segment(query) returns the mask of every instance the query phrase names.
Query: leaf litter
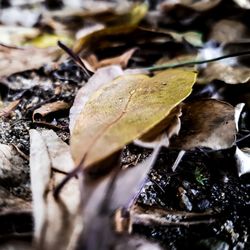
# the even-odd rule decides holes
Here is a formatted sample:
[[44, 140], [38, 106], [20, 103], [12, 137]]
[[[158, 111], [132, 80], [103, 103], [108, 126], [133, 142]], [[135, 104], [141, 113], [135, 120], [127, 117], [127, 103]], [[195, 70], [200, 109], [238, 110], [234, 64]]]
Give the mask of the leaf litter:
[[[115, 3], [88, 1], [75, 5], [69, 1], [60, 1], [60, 6], [50, 1], [36, 1], [15, 6], [15, 1], [7, 1], [11, 4], [1, 12], [1, 32], [5, 33], [1, 40], [1, 105], [0, 141], [1, 145], [0, 208], [0, 222], [4, 227], [0, 231], [0, 246], [30, 249], [33, 245], [37, 249], [190, 249], [249, 248], [249, 243], [249, 136], [249, 55], [247, 12], [247, 1], [236, 1], [228, 3], [224, 1], [148, 1], [149, 5], [120, 1]], [[65, 48], [70, 57], [54, 45], [57, 39], [69, 42]], [[102, 127], [109, 126], [111, 119], [123, 116], [121, 124], [115, 128], [119, 121], [103, 132]], [[212, 62], [209, 59], [222, 58], [229, 55], [229, 59]], [[14, 17], [7, 13], [16, 13], [17, 8], [21, 11]], [[26, 13], [30, 20], [19, 19]], [[198, 79], [194, 85], [195, 69], [198, 74]], [[131, 102], [127, 105], [126, 99], [132, 95]], [[230, 58], [231, 55], [242, 55], [246, 56]], [[19, 30], [13, 37], [12, 29]], [[54, 7], [58, 7], [57, 11], [50, 11]], [[174, 92], [169, 90], [172, 83]], [[76, 166], [83, 165], [82, 171]], [[124, 105], [129, 107], [124, 113]], [[166, 69], [172, 67], [181, 69]]]

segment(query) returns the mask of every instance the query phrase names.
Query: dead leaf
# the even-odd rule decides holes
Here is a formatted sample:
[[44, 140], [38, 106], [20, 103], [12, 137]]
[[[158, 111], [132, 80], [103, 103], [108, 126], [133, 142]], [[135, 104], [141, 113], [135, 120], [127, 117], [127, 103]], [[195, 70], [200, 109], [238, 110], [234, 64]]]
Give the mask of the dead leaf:
[[250, 1], [248, 0], [233, 0], [236, 4], [242, 8], [246, 9], [250, 9]]
[[[168, 147], [169, 145], [169, 141], [174, 135], [178, 135], [179, 131], [180, 131], [181, 123], [180, 118], [182, 114], [181, 109], [181, 105], [178, 105], [177, 107], [173, 109], [164, 121], [164, 125], [159, 123], [160, 127], [164, 127], [164, 131], [160, 137], [158, 134], [152, 134], [152, 131], [149, 135], [149, 138], [146, 133], [144, 136], [142, 136], [139, 140], [135, 140], [132, 142], [137, 145], [146, 148], [156, 148], [160, 143], [162, 141], [162, 146]], [[158, 129], [155, 130], [158, 131]]]
[[84, 49], [88, 49], [88, 47], [96, 48], [98, 43], [99, 45], [101, 40], [105, 48], [108, 44], [108, 48], [110, 46], [108, 41], [103, 40], [112, 36], [123, 35], [132, 31], [136, 28], [139, 22], [143, 19], [146, 14], [148, 10], [148, 5], [144, 3], [136, 3], [131, 6], [130, 10], [117, 16], [108, 15], [106, 21], [102, 15], [101, 17], [101, 21], [106, 23], [110, 27], [99, 30], [90, 34], [85, 37], [83, 37], [79, 40], [77, 42], [74, 47], [74, 52], [78, 53]]
[[[84, 188], [85, 192], [83, 196], [84, 206], [83, 213], [84, 229], [82, 237], [82, 244], [86, 250], [89, 249], [101, 249], [105, 250], [110, 248], [110, 245], [114, 247], [118, 244], [119, 240], [112, 227], [111, 215], [114, 213], [115, 209], [126, 206], [136, 197], [146, 178], [147, 174], [154, 164], [161, 148], [164, 143], [164, 137], [154, 149], [151, 155], [145, 160], [134, 167], [119, 171], [118, 176], [115, 170], [100, 181], [96, 183], [96, 179], [92, 184], [92, 188], [88, 187], [91, 183], [87, 181]], [[93, 242], [93, 239], [98, 238], [98, 242]], [[106, 207], [104, 211], [100, 208]], [[105, 233], [102, 229], [105, 228]]]
[[212, 30], [211, 30], [209, 35], [208, 36], [208, 40], [213, 40], [218, 42], [222, 44], [224, 44], [241, 40], [245, 38], [246, 39], [249, 32], [248, 28], [241, 22], [233, 20], [223, 19], [213, 25]]
[[8, 180], [8, 182], [14, 184], [20, 184], [23, 180], [25, 174], [24, 173], [24, 168], [25, 160], [21, 157], [19, 155], [13, 146], [9, 145], [0, 144], [0, 180], [4, 181]]
[[237, 169], [239, 177], [245, 174], [246, 174], [250, 173], [250, 148], [246, 148], [240, 149], [237, 147], [236, 148], [235, 156], [237, 167]]
[[194, 46], [201, 47], [203, 44], [202, 38], [202, 34], [198, 32], [192, 31], [185, 32], [183, 33], [179, 33], [171, 31], [166, 30], [165, 32], [167, 32], [173, 37], [175, 41], [180, 42], [181, 42], [185, 41]]
[[222, 0], [209, 0], [211, 1], [203, 0], [194, 1], [192, 0], [179, 0], [173, 1], [169, 0], [165, 0], [161, 5], [161, 7], [164, 11], [168, 10], [168, 11], [175, 7], [177, 5], [178, 5], [190, 8], [196, 11], [203, 12], [201, 11], [206, 11], [213, 8], [218, 5], [221, 1]]
[[35, 110], [34, 111], [32, 117], [33, 121], [38, 120], [39, 120], [44, 117], [52, 113], [68, 110], [70, 107], [71, 106], [67, 103], [63, 101], [58, 101], [54, 102], [45, 104], [39, 108]]
[[229, 104], [225, 102], [219, 101], [212, 99], [205, 99], [185, 104], [182, 108], [181, 125], [181, 129], [178, 136], [174, 138], [170, 142], [170, 147], [186, 150], [192, 149], [196, 147], [208, 147], [217, 150], [221, 149], [225, 149], [231, 147], [235, 141], [236, 133], [235, 115], [235, 111], [234, 107]]
[[20, 102], [20, 100], [15, 100], [17, 101], [13, 101], [9, 103], [6, 107], [0, 108], [0, 117], [8, 117], [11, 113], [18, 105]]
[[125, 52], [121, 55], [116, 57], [104, 59], [99, 61], [97, 57], [93, 54], [83, 59], [83, 61], [85, 65], [88, 70], [94, 72], [99, 68], [111, 65], [119, 65], [123, 68], [126, 68], [127, 65], [129, 60], [132, 56], [133, 54], [136, 50], [136, 48], [133, 48]]
[[44, 48], [53, 47], [57, 46], [57, 43], [59, 40], [69, 46], [73, 45], [73, 41], [71, 37], [70, 36], [53, 34], [45, 33], [37, 36], [32, 39], [27, 40], [25, 43], [22, 44], [26, 45], [30, 45], [37, 48]]
[[95, 23], [89, 26], [79, 30], [76, 34], [76, 38], [77, 40], [87, 36], [88, 35], [90, 35], [92, 33], [105, 28], [105, 25], [101, 23]]
[[7, 26], [16, 26], [20, 25], [24, 27], [33, 27], [38, 21], [41, 14], [41, 8], [40, 10], [37, 8], [29, 9], [31, 8], [20, 8], [20, 6], [13, 6], [10, 8], [2, 8], [1, 6], [0, 19], [1, 24], [3, 24]]
[[159, 41], [162, 43], [167, 41], [171, 41], [173, 40], [172, 36], [168, 33], [166, 33], [150, 29], [135, 26], [127, 25], [120, 27], [121, 26], [115, 27], [108, 27], [94, 32], [76, 41], [73, 48], [75, 53], [79, 53], [85, 50], [88, 51], [94, 51], [99, 48], [108, 48], [113, 47], [119, 45], [125, 45], [129, 42], [132, 46], [137, 47], [144, 43], [148, 43], [151, 41]]
[[250, 72], [249, 68], [241, 65], [237, 66], [233, 66], [217, 62], [213, 63], [211, 63], [207, 65], [207, 67], [202, 70], [201, 69], [198, 79], [199, 83], [210, 82], [214, 80], [219, 80], [229, 84], [236, 84], [245, 83], [249, 81], [250, 77]]
[[31, 201], [23, 199], [14, 195], [8, 190], [5, 188], [1, 186], [0, 187], [0, 216], [1, 218], [1, 213], [10, 213], [20, 211], [26, 211], [31, 210]]
[[67, 170], [73, 169], [72, 160], [70, 157], [69, 148], [66, 144], [61, 141], [53, 131], [45, 131], [39, 132], [35, 130], [30, 130], [31, 145], [30, 152], [31, 185], [33, 197], [33, 212], [35, 223], [34, 236], [35, 234], [35, 242], [38, 249], [63, 249], [70, 249], [71, 240], [77, 227], [81, 226], [76, 221], [77, 213], [80, 202], [80, 193], [78, 179], [71, 179], [67, 186], [62, 192], [58, 200], [55, 200], [53, 193], [54, 188], [62, 181], [65, 175], [51, 170], [54, 168], [62, 170], [66, 168], [61, 169], [61, 166], [66, 166], [68, 163]]
[[110, 66], [98, 69], [93, 76], [89, 78], [88, 82], [81, 88], [78, 91], [74, 101], [73, 105], [70, 110], [70, 121], [69, 126], [71, 133], [75, 125], [76, 121], [82, 110], [92, 94], [100, 88], [113, 80], [117, 77], [123, 75], [123, 72], [120, 66], [116, 65], [111, 65], [113, 66]]
[[14, 26], [6, 26], [0, 25], [0, 33], [1, 35], [0, 40], [0, 44], [4, 44], [10, 46], [20, 46], [29, 39], [33, 38], [39, 35], [39, 30], [35, 28], [22, 27]]
[[124, 147], [129, 142], [142, 136], [147, 133], [166, 118], [172, 109], [190, 94], [193, 85], [195, 81], [196, 74], [191, 71], [176, 69], [165, 71], [152, 78], [145, 75], [128, 75], [120, 77], [97, 91], [89, 100], [82, 111], [75, 125], [71, 139], [71, 151], [76, 165], [80, 164], [84, 156], [86, 157], [84, 163], [84, 169], [88, 169], [94, 164], [98, 163]]
[[45, 64], [50, 63], [58, 57], [60, 52], [58, 48], [49, 48], [45, 49], [33, 48], [17, 48], [0, 45], [0, 79], [7, 77], [12, 74], [28, 70], [37, 69], [41, 67]]

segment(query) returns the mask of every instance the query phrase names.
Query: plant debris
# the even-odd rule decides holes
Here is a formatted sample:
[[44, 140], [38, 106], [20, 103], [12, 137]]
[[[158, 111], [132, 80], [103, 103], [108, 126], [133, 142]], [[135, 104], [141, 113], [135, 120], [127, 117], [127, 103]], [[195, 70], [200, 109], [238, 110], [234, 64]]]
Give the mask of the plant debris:
[[250, 58], [249, 1], [233, 0], [165, 1], [119, 1], [17, 0], [3, 0], [0, 5], [0, 225], [0, 249], [66, 249], [70, 250], [149, 249], [250, 249], [250, 222], [249, 218], [250, 198], [249, 188], [250, 160], [250, 73]]

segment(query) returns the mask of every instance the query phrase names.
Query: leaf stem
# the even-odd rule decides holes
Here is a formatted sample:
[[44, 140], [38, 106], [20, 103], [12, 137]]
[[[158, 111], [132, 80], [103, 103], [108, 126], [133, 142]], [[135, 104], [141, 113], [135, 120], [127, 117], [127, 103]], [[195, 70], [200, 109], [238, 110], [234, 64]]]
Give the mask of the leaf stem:
[[172, 68], [174, 68], [186, 66], [190, 66], [200, 64], [208, 63], [225, 59], [235, 57], [246, 55], [249, 55], [250, 53], [250, 51], [243, 51], [241, 52], [233, 53], [218, 57], [212, 58], [212, 59], [193, 61], [189, 61], [173, 64], [169, 64], [157, 65], [149, 67], [143, 68], [144, 70], [153, 71], [162, 70]]

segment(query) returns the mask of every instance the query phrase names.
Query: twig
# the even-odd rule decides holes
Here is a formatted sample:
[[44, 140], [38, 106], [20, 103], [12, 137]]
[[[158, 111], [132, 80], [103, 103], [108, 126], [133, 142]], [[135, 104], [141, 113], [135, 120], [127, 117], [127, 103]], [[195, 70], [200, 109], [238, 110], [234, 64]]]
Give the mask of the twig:
[[29, 156], [27, 155], [14, 144], [12, 142], [11, 144], [16, 150], [20, 155], [20, 156], [24, 158], [24, 159], [29, 161]]
[[221, 60], [228, 58], [236, 57], [245, 55], [249, 55], [250, 53], [250, 51], [244, 51], [240, 52], [229, 54], [223, 56], [217, 57], [211, 59], [205, 60], [191, 61], [181, 62], [183, 63], [169, 64], [157, 65], [149, 67], [143, 68], [144, 70], [153, 71], [162, 70], [171, 68], [175, 68], [179, 67], [196, 65], [201, 64], [208, 63]]
[[216, 222], [216, 219], [212, 218], [206, 220], [186, 221], [170, 221], [169, 219], [161, 217], [156, 216], [158, 215], [150, 214], [133, 214], [130, 216], [131, 224], [134, 225], [140, 225], [151, 226], [155, 225], [166, 226], [170, 226], [174, 227], [183, 226], [187, 227], [195, 225], [206, 224], [210, 224]]
[[76, 54], [68, 47], [64, 44], [62, 42], [58, 41], [58, 46], [63, 50], [78, 64], [85, 74], [89, 77], [91, 76], [85, 66], [83, 62], [80, 57]]
[[175, 171], [183, 157], [186, 152], [185, 150], [181, 150], [178, 154], [178, 155], [172, 167], [172, 171], [175, 172]]
[[239, 138], [239, 139], [235, 141], [235, 145], [240, 142], [250, 137], [250, 133], [246, 135], [241, 138]]

